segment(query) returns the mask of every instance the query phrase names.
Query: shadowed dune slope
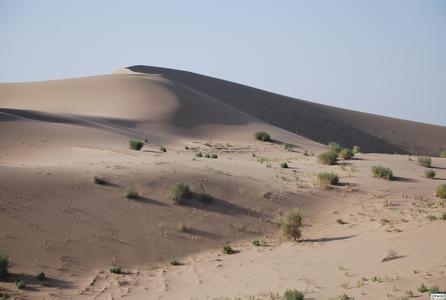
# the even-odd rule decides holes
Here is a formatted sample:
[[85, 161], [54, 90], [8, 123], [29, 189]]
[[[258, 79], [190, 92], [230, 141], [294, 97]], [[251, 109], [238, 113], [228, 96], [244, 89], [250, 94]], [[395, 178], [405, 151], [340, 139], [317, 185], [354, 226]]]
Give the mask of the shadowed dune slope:
[[362, 150], [368, 152], [399, 153], [438, 155], [440, 150], [446, 149], [446, 127], [386, 117], [323, 105], [276, 94], [239, 84], [190, 72], [157, 67], [141, 66], [134, 66], [127, 68], [135, 72], [150, 74], [160, 74], [167, 78], [191, 87], [259, 119], [271, 124], [321, 143], [326, 144], [331, 141], [336, 141], [346, 146], [360, 145]]

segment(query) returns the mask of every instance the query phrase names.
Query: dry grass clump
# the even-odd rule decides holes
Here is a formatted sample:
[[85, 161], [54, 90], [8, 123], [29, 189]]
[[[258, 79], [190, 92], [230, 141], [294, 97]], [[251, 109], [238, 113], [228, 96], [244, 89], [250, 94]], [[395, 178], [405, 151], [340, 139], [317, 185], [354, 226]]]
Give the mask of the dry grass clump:
[[337, 153], [332, 151], [327, 151], [329, 152], [325, 152], [318, 155], [318, 162], [319, 162], [326, 165], [333, 165], [336, 161], [337, 157]]
[[351, 150], [347, 148], [343, 148], [339, 153], [338, 156], [340, 159], [345, 160], [351, 159], [354, 155], [352, 151]]
[[254, 135], [257, 140], [263, 141], [267, 142], [271, 140], [271, 138], [270, 134], [264, 131], [259, 131], [254, 134]]
[[296, 208], [295, 208], [286, 212], [282, 218], [280, 220], [280, 227], [284, 236], [289, 239], [292, 239], [296, 241], [301, 237], [301, 233], [300, 228], [302, 225], [302, 218], [303, 220], [302, 214], [300, 210]]
[[428, 169], [427, 171], [426, 169], [424, 173], [425, 177], [430, 178], [434, 178], [436, 176], [436, 172], [433, 170], [432, 169]]
[[360, 147], [356, 145], [355, 145], [352, 150], [353, 155], [360, 153]]
[[292, 144], [286, 143], [284, 145], [284, 149], [288, 151], [292, 151], [294, 147]]
[[341, 150], [342, 149], [339, 143], [333, 142], [331, 142], [327, 145], [329, 146], [331, 151], [337, 153], [339, 153]]
[[437, 185], [436, 192], [436, 196], [442, 199], [446, 199], [446, 184], [442, 184], [438, 186]]
[[419, 165], [424, 166], [422, 167], [427, 167], [427, 168], [431, 167], [431, 162], [432, 164], [431, 158], [427, 157], [418, 157], [418, 161]]
[[336, 174], [327, 172], [322, 172], [317, 174], [317, 181], [320, 186], [324, 186], [325, 187], [331, 185], [337, 185], [339, 182], [339, 178]]
[[179, 204], [183, 204], [184, 200], [191, 196], [191, 192], [190, 188], [186, 183], [182, 182], [178, 182], [168, 190], [167, 195], [167, 200]]
[[379, 178], [385, 179], [387, 180], [391, 180], [394, 178], [393, 173], [393, 171], [389, 168], [387, 168], [383, 166], [373, 166], [372, 168], [373, 176]]

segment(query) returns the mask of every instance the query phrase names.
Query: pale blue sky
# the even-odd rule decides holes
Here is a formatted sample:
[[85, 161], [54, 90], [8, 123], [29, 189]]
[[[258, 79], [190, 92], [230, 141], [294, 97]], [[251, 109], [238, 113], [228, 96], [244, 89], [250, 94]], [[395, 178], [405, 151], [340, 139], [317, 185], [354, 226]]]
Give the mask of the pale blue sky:
[[0, 82], [32, 81], [94, 75], [108, 73], [119, 67], [140, 64], [177, 68], [222, 78], [290, 96], [341, 107], [424, 122], [446, 125], [446, 0], [352, 1], [315, 0], [301, 1], [140, 1], [46, 1], [0, 0]]

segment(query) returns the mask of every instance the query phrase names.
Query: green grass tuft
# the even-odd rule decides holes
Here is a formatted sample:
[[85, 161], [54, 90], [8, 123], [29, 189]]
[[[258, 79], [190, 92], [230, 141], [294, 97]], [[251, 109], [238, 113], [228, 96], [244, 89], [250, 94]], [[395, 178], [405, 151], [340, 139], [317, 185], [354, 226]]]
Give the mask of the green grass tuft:
[[342, 160], [346, 160], [350, 159], [354, 156], [353, 152], [349, 149], [348, 148], [344, 148], [339, 152], [338, 157]]
[[296, 241], [301, 237], [301, 233], [300, 228], [302, 225], [302, 214], [299, 209], [295, 208], [288, 211], [284, 214], [280, 220], [280, 227], [284, 236], [289, 239], [292, 239]]
[[436, 192], [436, 196], [442, 199], [446, 199], [446, 184], [442, 184], [438, 186], [437, 185]]
[[234, 252], [234, 251], [230, 245], [226, 244], [222, 246], [222, 252], [225, 254], [233, 254]]
[[178, 182], [168, 190], [167, 195], [167, 200], [175, 203], [180, 204], [184, 203], [184, 200], [191, 196], [191, 192], [190, 188], [187, 184], [183, 182]]
[[111, 273], [118, 274], [122, 274], [122, 272], [121, 267], [117, 265], [113, 265], [109, 270]]
[[135, 150], [137, 150], [140, 151], [144, 144], [142, 141], [138, 140], [130, 140], [129, 143], [130, 149]]
[[379, 178], [390, 180], [394, 179], [393, 172], [390, 168], [387, 168], [383, 166], [373, 166], [372, 169], [373, 176]]
[[320, 186], [324, 186], [335, 185], [339, 184], [339, 178], [336, 174], [327, 172], [322, 172], [317, 175], [317, 180]]
[[431, 158], [427, 157], [418, 157], [418, 164], [424, 167], [428, 167], [427, 168], [431, 167], [431, 162], [432, 164]]
[[271, 137], [269, 133], [262, 131], [258, 131], [260, 132], [256, 132], [254, 135], [257, 140], [263, 141], [267, 142], [271, 140]]
[[436, 176], [436, 172], [434, 170], [430, 169], [427, 170], [426, 169], [424, 173], [425, 177], [433, 179], [431, 178], [434, 178]]
[[288, 166], [287, 162], [283, 162], [280, 164], [281, 168], [288, 168]]
[[304, 299], [304, 295], [302, 292], [295, 289], [287, 289], [284, 294], [284, 299], [287, 300], [302, 300]]
[[327, 165], [333, 165], [336, 161], [337, 157], [337, 153], [332, 151], [327, 151], [329, 152], [325, 152], [318, 155], [318, 162]]

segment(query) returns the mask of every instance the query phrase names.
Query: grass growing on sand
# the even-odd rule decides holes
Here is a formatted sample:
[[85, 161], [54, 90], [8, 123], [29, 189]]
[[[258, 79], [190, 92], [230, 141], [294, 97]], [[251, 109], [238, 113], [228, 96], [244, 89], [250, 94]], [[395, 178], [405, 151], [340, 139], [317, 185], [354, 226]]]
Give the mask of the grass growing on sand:
[[97, 184], [102, 185], [106, 185], [108, 183], [106, 179], [102, 178], [103, 177], [94, 176], [94, 183]]
[[427, 157], [418, 157], [418, 164], [424, 167], [428, 167], [427, 168], [431, 167], [431, 162], [432, 164], [431, 158]]
[[360, 153], [360, 147], [356, 145], [355, 145], [352, 150], [353, 155]]
[[234, 251], [230, 245], [226, 244], [222, 246], [222, 252], [225, 254], [233, 254], [234, 252]]
[[318, 162], [327, 165], [333, 165], [336, 161], [337, 157], [337, 153], [332, 151], [327, 151], [329, 152], [325, 152], [318, 155]]
[[113, 265], [109, 270], [111, 273], [118, 274], [122, 274], [122, 272], [121, 267], [117, 265]]
[[327, 172], [320, 172], [322, 173], [318, 173], [317, 178], [318, 184], [325, 187], [331, 185], [337, 185], [339, 182], [339, 178], [336, 174]]
[[350, 159], [354, 156], [353, 152], [349, 149], [348, 148], [344, 148], [339, 152], [338, 157], [342, 160], [346, 160]]
[[446, 158], [446, 151], [441, 151], [440, 154], [441, 159], [442, 158]]
[[296, 208], [295, 208], [288, 211], [284, 214], [280, 220], [280, 227], [284, 236], [289, 239], [292, 239], [296, 241], [301, 237], [301, 233], [300, 228], [302, 225], [302, 214], [300, 210]]
[[281, 168], [288, 168], [288, 164], [285, 162], [283, 162], [280, 164]]
[[342, 149], [339, 143], [333, 142], [331, 142], [327, 145], [330, 147], [330, 151], [337, 153], [339, 153], [341, 150]]
[[433, 170], [432, 169], [428, 169], [427, 171], [426, 169], [424, 173], [425, 177], [430, 178], [434, 178], [436, 176], [436, 172]]
[[436, 192], [436, 196], [442, 199], [446, 199], [446, 184], [442, 184], [438, 186], [437, 185]]
[[380, 178], [388, 180], [392, 180], [394, 178], [393, 173], [393, 171], [389, 168], [387, 168], [383, 166], [373, 166], [372, 168], [372, 172], [374, 177]]
[[138, 140], [130, 140], [129, 143], [130, 149], [135, 150], [137, 150], [140, 151], [144, 144], [142, 141]]
[[267, 142], [271, 140], [271, 137], [269, 133], [263, 131], [259, 131], [254, 134], [254, 135], [257, 140], [263, 141]]
[[287, 289], [284, 294], [284, 299], [287, 300], [302, 300], [304, 299], [304, 295], [302, 292], [295, 289]]
[[183, 204], [184, 200], [191, 196], [191, 192], [190, 188], [186, 183], [182, 182], [178, 182], [168, 190], [167, 195], [167, 200], [178, 204]]
[[128, 199], [137, 199], [139, 197], [138, 193], [130, 189], [127, 189], [125, 192], [125, 197]]

